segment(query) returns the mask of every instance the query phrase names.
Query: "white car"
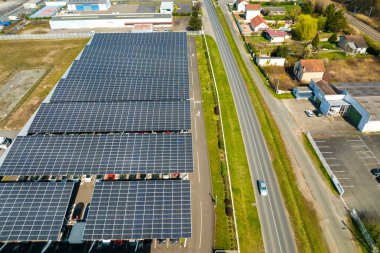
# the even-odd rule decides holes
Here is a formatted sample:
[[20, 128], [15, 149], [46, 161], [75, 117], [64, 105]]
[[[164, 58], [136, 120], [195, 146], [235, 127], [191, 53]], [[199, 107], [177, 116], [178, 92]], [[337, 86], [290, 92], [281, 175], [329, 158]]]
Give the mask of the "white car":
[[263, 180], [258, 180], [257, 182], [260, 193], [263, 196], [267, 196], [268, 194], [267, 186], [265, 181]]
[[12, 139], [5, 137], [0, 137], [0, 149], [4, 149], [5, 150], [11, 145], [12, 141]]
[[309, 117], [313, 117], [316, 115], [312, 112], [314, 111], [309, 110], [305, 110], [306, 115]]

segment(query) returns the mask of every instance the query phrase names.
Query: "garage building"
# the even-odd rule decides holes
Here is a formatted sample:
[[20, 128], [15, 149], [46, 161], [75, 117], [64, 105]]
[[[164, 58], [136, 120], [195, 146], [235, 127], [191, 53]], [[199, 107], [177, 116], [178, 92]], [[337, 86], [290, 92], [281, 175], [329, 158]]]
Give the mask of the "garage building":
[[105, 11], [109, 9], [111, 5], [110, 0], [69, 0], [67, 4], [68, 11], [75, 11], [79, 12], [88, 11]]

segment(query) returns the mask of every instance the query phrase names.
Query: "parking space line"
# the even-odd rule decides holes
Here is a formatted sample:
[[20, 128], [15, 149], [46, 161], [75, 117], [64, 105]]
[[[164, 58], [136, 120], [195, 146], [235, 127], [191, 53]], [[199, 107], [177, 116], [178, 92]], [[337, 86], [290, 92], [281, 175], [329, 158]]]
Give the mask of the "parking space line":
[[327, 141], [318, 140], [313, 141], [317, 143], [321, 142], [322, 143]]
[[318, 146], [318, 148], [327, 148], [331, 147], [327, 145], [325, 146]]
[[332, 171], [335, 173], [344, 173], [346, 171]]
[[340, 164], [329, 164], [330, 167], [341, 166]]
[[333, 158], [326, 158], [325, 156], [326, 161], [328, 159], [337, 159], [332, 157]]
[[337, 177], [338, 179], [349, 180], [351, 178], [343, 178], [345, 177], [341, 178]]
[[321, 153], [324, 154], [329, 154], [334, 153], [329, 151], [324, 151], [322, 152], [321, 150]]

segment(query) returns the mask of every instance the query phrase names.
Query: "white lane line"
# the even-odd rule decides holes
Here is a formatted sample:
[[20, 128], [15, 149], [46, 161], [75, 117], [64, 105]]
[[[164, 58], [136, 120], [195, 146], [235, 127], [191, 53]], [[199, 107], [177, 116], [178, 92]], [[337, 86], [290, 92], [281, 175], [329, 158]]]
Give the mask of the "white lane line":
[[319, 141], [313, 141], [317, 143], [321, 142], [322, 143], [327, 141], [317, 140]]
[[334, 153], [329, 151], [324, 151], [322, 152], [321, 150], [321, 153], [324, 154], [329, 154]]
[[342, 165], [338, 164], [330, 164], [329, 166], [331, 167], [340, 166]]
[[332, 171], [335, 173], [342, 173], [346, 172], [342, 170], [340, 171]]
[[337, 177], [338, 179], [349, 180], [351, 178], [340, 177], [342, 178]]
[[200, 207], [201, 211], [200, 216], [200, 233], [199, 244], [199, 248], [201, 248], [202, 238], [202, 229], [203, 225], [202, 222], [203, 216], [203, 212], [202, 201], [200, 201]]
[[331, 147], [327, 145], [325, 146], [318, 146], [318, 148], [327, 148]]
[[201, 179], [200, 172], [199, 159], [199, 155], [198, 150], [196, 154], [197, 154], [197, 162], [198, 176], [198, 180], [200, 184]]

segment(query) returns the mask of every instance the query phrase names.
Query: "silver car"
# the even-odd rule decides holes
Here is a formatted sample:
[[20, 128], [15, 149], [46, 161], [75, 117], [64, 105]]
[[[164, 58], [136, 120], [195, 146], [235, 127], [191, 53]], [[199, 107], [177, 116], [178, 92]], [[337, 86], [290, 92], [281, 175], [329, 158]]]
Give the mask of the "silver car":
[[263, 180], [258, 180], [257, 182], [259, 191], [262, 196], [267, 196], [268, 194], [267, 185], [265, 181]]

